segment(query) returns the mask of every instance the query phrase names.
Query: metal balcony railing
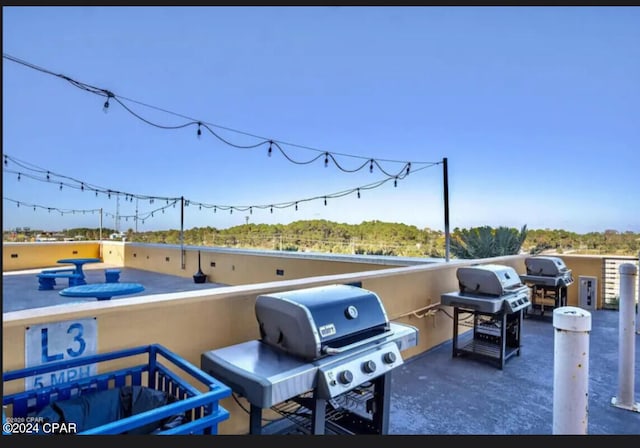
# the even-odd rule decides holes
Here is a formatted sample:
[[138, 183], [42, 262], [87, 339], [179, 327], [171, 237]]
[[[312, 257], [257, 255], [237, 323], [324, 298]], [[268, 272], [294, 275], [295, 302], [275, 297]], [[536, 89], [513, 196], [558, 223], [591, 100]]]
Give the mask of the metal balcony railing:
[[[608, 309], [613, 309], [617, 310], [619, 305], [620, 275], [619, 268], [621, 264], [628, 263], [634, 263], [638, 269], [639, 274], [640, 272], [639, 262], [638, 258], [607, 257], [603, 259], [602, 289], [603, 299], [603, 308]], [[636, 303], [638, 300], [639, 289], [638, 282], [635, 282], [635, 291]]]

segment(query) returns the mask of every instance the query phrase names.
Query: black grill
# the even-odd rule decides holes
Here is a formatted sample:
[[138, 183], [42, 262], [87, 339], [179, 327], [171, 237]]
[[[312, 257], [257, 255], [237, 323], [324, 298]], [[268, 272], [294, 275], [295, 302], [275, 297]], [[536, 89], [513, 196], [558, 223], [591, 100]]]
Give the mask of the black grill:
[[[301, 431], [314, 434], [335, 433], [364, 433], [385, 434], [388, 429], [390, 389], [390, 372], [404, 362], [400, 352], [417, 344], [418, 330], [413, 326], [389, 322], [381, 300], [374, 292], [352, 285], [330, 285], [318, 287], [266, 294], [257, 297], [255, 311], [261, 339], [203, 353], [201, 359], [203, 370], [219, 378], [250, 403], [250, 434], [264, 433], [261, 424], [262, 409], [271, 408], [285, 417]], [[345, 403], [354, 403], [354, 398], [368, 396], [358, 410], [343, 407]], [[289, 409], [292, 405], [296, 408], [295, 419]], [[280, 433], [289, 433], [291, 427], [287, 426]]]

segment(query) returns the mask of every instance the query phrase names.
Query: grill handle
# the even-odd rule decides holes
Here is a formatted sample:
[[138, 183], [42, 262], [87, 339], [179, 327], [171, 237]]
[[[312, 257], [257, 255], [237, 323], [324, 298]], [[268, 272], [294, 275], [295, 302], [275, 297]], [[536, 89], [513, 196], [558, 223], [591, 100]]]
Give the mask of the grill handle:
[[387, 331], [387, 332], [370, 337], [339, 348], [335, 348], [327, 346], [323, 347], [322, 353], [326, 355], [336, 355], [352, 349], [369, 343], [389, 336], [395, 333], [392, 331]]

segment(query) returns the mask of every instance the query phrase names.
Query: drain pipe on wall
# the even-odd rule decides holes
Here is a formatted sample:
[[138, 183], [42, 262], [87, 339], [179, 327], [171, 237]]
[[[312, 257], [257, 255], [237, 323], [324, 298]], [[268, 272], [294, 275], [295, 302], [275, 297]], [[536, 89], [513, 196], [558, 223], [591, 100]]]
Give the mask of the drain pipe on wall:
[[553, 311], [553, 325], [555, 330], [554, 343], [553, 413], [553, 434], [587, 434], [588, 424], [588, 394], [589, 364], [589, 333], [591, 329], [591, 312], [577, 307], [567, 306], [558, 308]]
[[635, 303], [635, 282], [637, 270], [634, 264], [628, 263], [624, 263], [619, 266], [620, 279], [619, 322], [619, 351], [618, 374], [618, 395], [610, 400], [612, 405], [623, 409], [640, 412], [640, 403], [634, 403], [634, 375], [635, 353], [635, 337], [634, 333], [635, 325], [635, 313], [634, 309]]

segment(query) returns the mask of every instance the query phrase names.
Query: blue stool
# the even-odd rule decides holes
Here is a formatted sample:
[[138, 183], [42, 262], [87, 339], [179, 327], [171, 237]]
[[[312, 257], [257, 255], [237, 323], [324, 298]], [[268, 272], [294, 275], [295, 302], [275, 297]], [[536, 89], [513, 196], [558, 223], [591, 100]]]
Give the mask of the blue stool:
[[122, 272], [118, 269], [106, 269], [105, 272], [105, 282], [108, 283], [117, 283], [119, 280], [120, 272]]

